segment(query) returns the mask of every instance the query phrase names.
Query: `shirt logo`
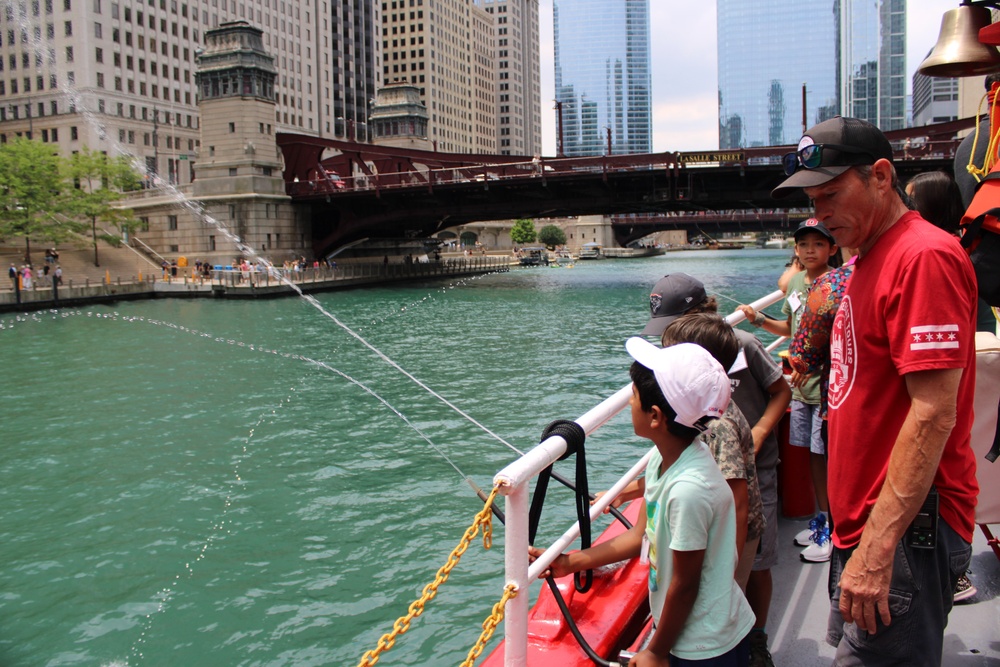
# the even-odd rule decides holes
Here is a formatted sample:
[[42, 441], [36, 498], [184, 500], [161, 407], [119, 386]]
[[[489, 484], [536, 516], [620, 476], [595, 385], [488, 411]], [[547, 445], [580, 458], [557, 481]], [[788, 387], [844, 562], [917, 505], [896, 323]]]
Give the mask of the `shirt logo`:
[[910, 332], [911, 337], [910, 350], [947, 349], [956, 349], [960, 347], [958, 339], [959, 325], [955, 324], [948, 324], [944, 325], [928, 325], [911, 327]]
[[831, 356], [828, 400], [830, 409], [839, 408], [849, 396], [855, 380], [857, 371], [857, 343], [854, 327], [851, 300], [849, 295], [844, 295], [832, 328], [830, 342], [830, 352]]

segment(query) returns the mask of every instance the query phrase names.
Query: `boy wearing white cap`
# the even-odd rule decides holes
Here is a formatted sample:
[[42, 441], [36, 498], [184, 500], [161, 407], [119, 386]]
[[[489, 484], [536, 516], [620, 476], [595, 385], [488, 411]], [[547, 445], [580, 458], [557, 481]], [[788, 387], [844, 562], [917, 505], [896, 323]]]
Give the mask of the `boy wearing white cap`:
[[[627, 340], [626, 348], [635, 361], [630, 370], [633, 383], [631, 414], [635, 434], [650, 439], [656, 448], [646, 469], [645, 510], [631, 530], [588, 549], [559, 556], [545, 575], [561, 576], [638, 556], [650, 564], [649, 595], [655, 630], [647, 647], [632, 658], [630, 666], [686, 664], [721, 666], [747, 664], [749, 649], [747, 637], [756, 617], [732, 576], [736, 566], [736, 519], [733, 495], [700, 434], [727, 409], [732, 388], [725, 370], [707, 351], [689, 342], [662, 349], [638, 337]], [[532, 559], [543, 551], [531, 548]]]

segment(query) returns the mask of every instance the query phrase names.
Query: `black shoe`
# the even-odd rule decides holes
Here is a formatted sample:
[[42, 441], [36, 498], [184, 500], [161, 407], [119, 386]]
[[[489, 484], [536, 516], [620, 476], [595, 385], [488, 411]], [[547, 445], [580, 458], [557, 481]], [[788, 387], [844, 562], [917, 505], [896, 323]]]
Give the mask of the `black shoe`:
[[775, 667], [767, 646], [767, 635], [762, 631], [752, 631], [750, 635], [750, 659], [749, 663], [750, 667]]

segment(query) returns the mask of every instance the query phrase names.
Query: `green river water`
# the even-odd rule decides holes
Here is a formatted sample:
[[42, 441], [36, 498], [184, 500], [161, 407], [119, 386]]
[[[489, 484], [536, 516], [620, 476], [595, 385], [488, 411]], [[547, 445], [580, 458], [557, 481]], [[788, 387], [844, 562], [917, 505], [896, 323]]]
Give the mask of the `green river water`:
[[[488, 489], [494, 474], [517, 456], [500, 438], [521, 450], [530, 449], [549, 420], [579, 416], [629, 381], [623, 341], [646, 323], [648, 291], [662, 274], [681, 270], [701, 278], [724, 310], [772, 291], [789, 251], [683, 251], [655, 258], [580, 262], [573, 268], [525, 269], [468, 279], [368, 288], [317, 295], [323, 308], [483, 427], [477, 426], [386, 362], [303, 298], [246, 302], [174, 299], [0, 317], [2, 447], [0, 457], [0, 667], [75, 665], [112, 666], [354, 665], [420, 594], [482, 506], [462, 477]], [[495, 521], [495, 545], [488, 553], [477, 538], [428, 609], [380, 660], [380, 665], [453, 665], [462, 662], [503, 586], [503, 528]], [[586, 442], [592, 490], [610, 486], [645, 449], [622, 414]], [[574, 510], [569, 493], [552, 490], [539, 541], [561, 534]]]

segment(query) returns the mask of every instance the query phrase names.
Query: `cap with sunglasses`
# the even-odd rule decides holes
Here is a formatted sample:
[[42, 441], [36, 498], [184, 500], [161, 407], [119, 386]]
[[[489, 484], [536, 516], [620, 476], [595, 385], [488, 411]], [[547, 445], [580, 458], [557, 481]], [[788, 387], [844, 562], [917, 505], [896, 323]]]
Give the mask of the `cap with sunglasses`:
[[783, 198], [798, 189], [822, 185], [847, 171], [850, 167], [858, 165], [870, 165], [883, 158], [893, 161], [893, 150], [885, 135], [875, 126], [863, 120], [838, 116], [820, 123], [809, 129], [802, 137], [795, 152], [789, 153], [783, 157], [783, 167], [788, 178], [771, 192], [773, 198]]

